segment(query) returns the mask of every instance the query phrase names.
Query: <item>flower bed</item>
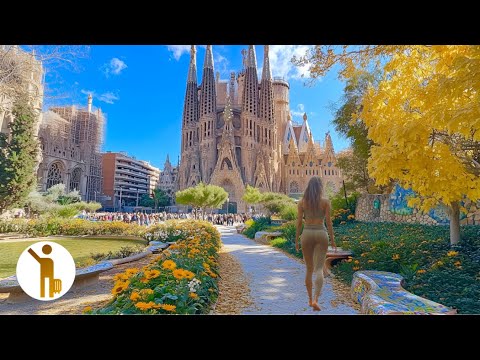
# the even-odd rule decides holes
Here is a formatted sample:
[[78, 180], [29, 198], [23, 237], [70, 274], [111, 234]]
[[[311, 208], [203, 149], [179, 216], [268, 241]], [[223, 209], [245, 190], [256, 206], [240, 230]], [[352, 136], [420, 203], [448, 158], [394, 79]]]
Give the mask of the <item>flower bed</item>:
[[456, 309], [461, 313], [480, 313], [480, 239], [480, 226], [468, 226], [462, 227], [461, 232], [462, 239], [459, 246], [452, 250], [449, 244], [449, 227], [385, 223], [355, 223], [335, 227], [336, 244], [342, 248], [352, 250], [355, 255], [334, 267], [334, 273], [350, 285], [353, 273], [358, 270], [376, 270], [392, 272], [401, 274], [405, 279], [405, 288], [414, 294]]
[[155, 227], [154, 231], [150, 231], [150, 240], [170, 241], [174, 240], [178, 242], [171, 246], [147, 266], [140, 269], [128, 269], [123, 273], [116, 275], [112, 292], [114, 299], [103, 308], [93, 311], [96, 314], [198, 314], [207, 313], [218, 296], [218, 252], [220, 248], [220, 234], [210, 223], [199, 221], [189, 222], [169, 222]]

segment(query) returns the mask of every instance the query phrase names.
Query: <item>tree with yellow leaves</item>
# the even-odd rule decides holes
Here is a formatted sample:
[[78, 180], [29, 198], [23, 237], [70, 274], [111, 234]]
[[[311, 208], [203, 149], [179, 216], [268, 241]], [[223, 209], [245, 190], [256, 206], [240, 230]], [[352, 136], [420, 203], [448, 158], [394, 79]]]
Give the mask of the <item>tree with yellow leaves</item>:
[[335, 65], [340, 65], [340, 77], [346, 79], [352, 78], [359, 69], [381, 69], [382, 78], [376, 87], [370, 87], [362, 100], [363, 110], [360, 116], [351, 121], [361, 121], [368, 127], [368, 137], [374, 142], [368, 164], [369, 175], [376, 179], [376, 185], [384, 185], [393, 179], [405, 188], [412, 188], [418, 196], [409, 200], [409, 206], [416, 206], [425, 211], [439, 204], [449, 207], [451, 244], [456, 244], [460, 239], [460, 202], [466, 198], [476, 202], [480, 197], [480, 46], [344, 46], [339, 48], [318, 45], [302, 58], [293, 61], [300, 65], [310, 64], [312, 78], [322, 76]]

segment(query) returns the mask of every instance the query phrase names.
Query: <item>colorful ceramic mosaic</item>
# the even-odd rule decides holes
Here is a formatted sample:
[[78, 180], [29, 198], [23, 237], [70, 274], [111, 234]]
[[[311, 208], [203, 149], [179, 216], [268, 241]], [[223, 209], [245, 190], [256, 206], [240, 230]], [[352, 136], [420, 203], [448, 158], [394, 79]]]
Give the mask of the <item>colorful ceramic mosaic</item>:
[[403, 276], [394, 273], [379, 271], [370, 271], [358, 271], [354, 273], [351, 290], [352, 298], [361, 305], [361, 312], [364, 314], [376, 314], [380, 315], [389, 314], [455, 314], [456, 311], [443, 305], [415, 295], [405, 290], [402, 286]]

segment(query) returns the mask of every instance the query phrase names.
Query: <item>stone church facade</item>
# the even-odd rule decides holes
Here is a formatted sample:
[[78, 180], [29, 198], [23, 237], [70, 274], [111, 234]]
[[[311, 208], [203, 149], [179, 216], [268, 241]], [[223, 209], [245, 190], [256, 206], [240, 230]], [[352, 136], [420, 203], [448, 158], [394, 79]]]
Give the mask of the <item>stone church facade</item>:
[[192, 45], [191, 50], [182, 122], [181, 159], [178, 171], [178, 188], [183, 189], [197, 184], [201, 181], [223, 187], [229, 194], [229, 203], [236, 203], [238, 212], [246, 211], [246, 205], [241, 199], [247, 184], [259, 188], [263, 191], [281, 192], [296, 197], [301, 196], [311, 176], [319, 176], [324, 179], [325, 187], [335, 192], [339, 190], [342, 182], [342, 174], [336, 163], [335, 153], [330, 135], [326, 133], [324, 146], [314, 140], [305, 113], [302, 124], [293, 123], [290, 116], [289, 99], [289, 83], [282, 79], [272, 77], [269, 58], [269, 45], [264, 45], [264, 58], [262, 74], [259, 81], [258, 76], [255, 47], [251, 45], [242, 51], [243, 59], [243, 68], [239, 73], [232, 72], [228, 81], [221, 81], [218, 72], [215, 77], [212, 46], [208, 45], [206, 51], [201, 84], [197, 85], [196, 49]]

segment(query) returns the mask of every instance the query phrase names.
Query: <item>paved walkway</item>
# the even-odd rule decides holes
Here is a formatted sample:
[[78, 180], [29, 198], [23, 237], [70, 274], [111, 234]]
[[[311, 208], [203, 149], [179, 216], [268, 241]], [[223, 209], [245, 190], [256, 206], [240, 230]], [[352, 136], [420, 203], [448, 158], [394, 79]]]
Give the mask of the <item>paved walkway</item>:
[[217, 226], [222, 236], [222, 241], [228, 252], [237, 258], [242, 265], [245, 274], [250, 281], [250, 289], [254, 304], [244, 310], [242, 314], [303, 314], [307, 315], [326, 314], [355, 314], [359, 313], [352, 307], [342, 304], [335, 305], [339, 302], [332, 290], [331, 278], [327, 277], [318, 303], [322, 309], [319, 313], [314, 311], [308, 305], [308, 299], [304, 283], [305, 268], [303, 264], [287, 256], [280, 251], [270, 246], [258, 244], [242, 235], [237, 234], [235, 229], [231, 227]]

